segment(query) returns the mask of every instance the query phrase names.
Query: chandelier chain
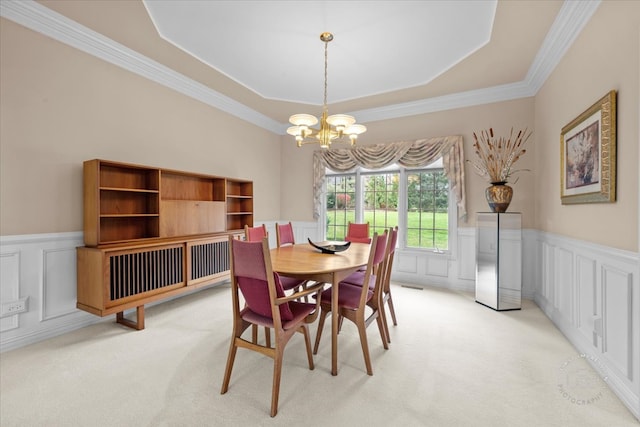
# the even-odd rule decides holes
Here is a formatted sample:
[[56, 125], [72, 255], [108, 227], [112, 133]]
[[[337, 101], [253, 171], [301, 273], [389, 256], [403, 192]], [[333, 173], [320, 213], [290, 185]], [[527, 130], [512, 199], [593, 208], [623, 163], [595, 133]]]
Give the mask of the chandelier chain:
[[323, 110], [327, 110], [327, 100], [328, 82], [327, 84], [328, 76], [328, 44], [329, 40], [324, 42], [325, 46], [324, 59], [325, 64], [324, 71], [324, 95]]

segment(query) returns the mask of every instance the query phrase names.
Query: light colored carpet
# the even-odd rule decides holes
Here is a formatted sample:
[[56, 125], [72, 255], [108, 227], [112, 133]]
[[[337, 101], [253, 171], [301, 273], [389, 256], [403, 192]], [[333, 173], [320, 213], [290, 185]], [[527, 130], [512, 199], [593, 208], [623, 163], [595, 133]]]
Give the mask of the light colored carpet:
[[[638, 422], [533, 302], [525, 300], [521, 311], [497, 312], [474, 302], [474, 295], [432, 288], [419, 290], [393, 285], [399, 325], [392, 328], [390, 350], [384, 351], [374, 322], [367, 330], [375, 375], [367, 377], [355, 326], [346, 320], [339, 338], [339, 376], [330, 376], [330, 321], [326, 325], [314, 372], [308, 370], [302, 337], [297, 333], [285, 350], [278, 416], [269, 418], [272, 371], [272, 360], [239, 348], [229, 390], [224, 396], [220, 392], [231, 330], [229, 285], [223, 285], [148, 308], [145, 331], [134, 331], [108, 321], [0, 355], [0, 422], [2, 426], [223, 426], [299, 425], [316, 426], [638, 426]], [[312, 327], [312, 340], [317, 332], [315, 323]]]

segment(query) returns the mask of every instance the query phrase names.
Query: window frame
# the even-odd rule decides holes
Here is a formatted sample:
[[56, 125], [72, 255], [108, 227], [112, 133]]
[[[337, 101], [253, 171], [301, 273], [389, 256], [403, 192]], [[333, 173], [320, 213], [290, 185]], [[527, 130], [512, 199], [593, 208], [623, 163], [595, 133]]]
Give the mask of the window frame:
[[[327, 176], [343, 176], [354, 175], [356, 200], [362, 200], [363, 194], [362, 176], [379, 173], [399, 173], [398, 198], [398, 226], [401, 232], [398, 237], [398, 250], [410, 252], [429, 253], [440, 255], [445, 255], [450, 258], [454, 258], [457, 251], [458, 212], [456, 198], [449, 184], [448, 199], [448, 249], [407, 247], [407, 236], [406, 229], [408, 221], [407, 196], [407, 173], [432, 169], [443, 169], [440, 162], [437, 166], [431, 166], [442, 159], [438, 159], [429, 166], [410, 168], [395, 164], [382, 169], [370, 170], [359, 167], [349, 172], [335, 172], [326, 168], [322, 191], [324, 195], [321, 199], [321, 216], [318, 226], [321, 237], [326, 240], [327, 200]], [[355, 222], [363, 222], [363, 203], [356, 203], [355, 214]]]

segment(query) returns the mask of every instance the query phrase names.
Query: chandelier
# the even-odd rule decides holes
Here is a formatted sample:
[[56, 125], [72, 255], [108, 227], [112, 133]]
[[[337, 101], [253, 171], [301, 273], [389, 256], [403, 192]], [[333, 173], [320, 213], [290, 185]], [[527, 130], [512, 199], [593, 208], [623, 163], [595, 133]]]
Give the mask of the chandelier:
[[357, 139], [358, 135], [366, 131], [366, 127], [360, 124], [356, 124], [353, 116], [342, 114], [328, 115], [327, 98], [327, 51], [328, 43], [333, 40], [333, 36], [330, 32], [325, 32], [320, 35], [321, 40], [325, 45], [324, 76], [324, 98], [322, 114], [320, 118], [320, 127], [316, 128], [310, 127], [318, 124], [318, 118], [312, 115], [302, 113], [293, 115], [288, 119], [293, 126], [287, 128], [287, 133], [295, 137], [299, 148], [304, 144], [315, 143], [319, 143], [322, 148], [329, 148], [332, 142], [345, 142], [346, 137], [348, 137], [350, 144], [354, 145]]

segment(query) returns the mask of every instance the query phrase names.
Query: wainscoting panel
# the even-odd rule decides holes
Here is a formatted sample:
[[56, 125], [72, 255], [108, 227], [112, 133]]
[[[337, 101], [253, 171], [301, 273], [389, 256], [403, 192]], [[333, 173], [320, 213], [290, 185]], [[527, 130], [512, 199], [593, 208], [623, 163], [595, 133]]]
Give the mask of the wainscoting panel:
[[418, 273], [417, 266], [417, 255], [409, 253], [404, 253], [396, 252], [396, 255], [394, 259], [394, 266], [397, 273], [407, 274], [409, 275]]
[[475, 265], [476, 261], [475, 238], [475, 230], [471, 228], [458, 229], [458, 252], [457, 256], [458, 262], [458, 279], [472, 281], [475, 287]]
[[[19, 298], [28, 298], [27, 311], [2, 320], [2, 333], [0, 337], [0, 351], [16, 348], [73, 330], [103, 320], [76, 309], [76, 268], [75, 257], [76, 247], [84, 245], [81, 232], [0, 237], [1, 280], [0, 285], [0, 294], [3, 303], [13, 301]], [[13, 328], [4, 322], [15, 318]]]
[[577, 352], [586, 355], [587, 359], [636, 417], [640, 419], [640, 326], [640, 254], [632, 253], [546, 233], [538, 232], [537, 240], [542, 258], [540, 265], [542, 282], [534, 299], [538, 305], [576, 348]]
[[40, 282], [42, 283], [42, 306], [40, 310], [42, 314], [41, 321], [49, 321], [58, 317], [73, 314], [76, 310], [76, 289], [69, 286], [70, 282], [75, 283], [76, 279], [74, 274], [69, 274], [76, 271], [76, 252], [75, 247], [43, 251], [43, 268]]
[[587, 341], [592, 339], [594, 348], [599, 346], [599, 335], [595, 332], [595, 327], [594, 322], [599, 313], [596, 305], [597, 301], [596, 297], [597, 293], [596, 278], [596, 260], [582, 256], [576, 256], [576, 298], [577, 302], [576, 311], [576, 325], [577, 329]]
[[[19, 251], [13, 252], [8, 251], [0, 253], [0, 278], [2, 285], [0, 288], [0, 303], [8, 302], [20, 299], [20, 255]], [[19, 327], [19, 315], [18, 314], [0, 319], [0, 332], [5, 332]]]
[[443, 257], [428, 257], [425, 259], [426, 263], [426, 274], [431, 276], [444, 277], [449, 277], [449, 263], [447, 258]]
[[554, 272], [554, 248], [546, 242], [541, 242], [542, 264], [541, 266], [542, 270], [542, 282], [540, 288], [541, 291], [540, 296], [553, 305], [555, 304], [554, 291], [555, 280], [552, 276]]
[[611, 362], [620, 375], [624, 375], [628, 380], [633, 380], [633, 371], [631, 363], [632, 351], [633, 314], [632, 309], [632, 274], [605, 265], [602, 269], [602, 304], [603, 308], [602, 319], [603, 327], [602, 351]]
[[573, 261], [573, 252], [567, 250], [563, 248], [555, 248], [556, 276], [554, 287], [555, 293], [555, 307], [564, 315], [565, 319], [571, 324], [575, 324], [573, 310], [573, 304], [572, 295], [574, 294], [573, 285], [574, 268]]

